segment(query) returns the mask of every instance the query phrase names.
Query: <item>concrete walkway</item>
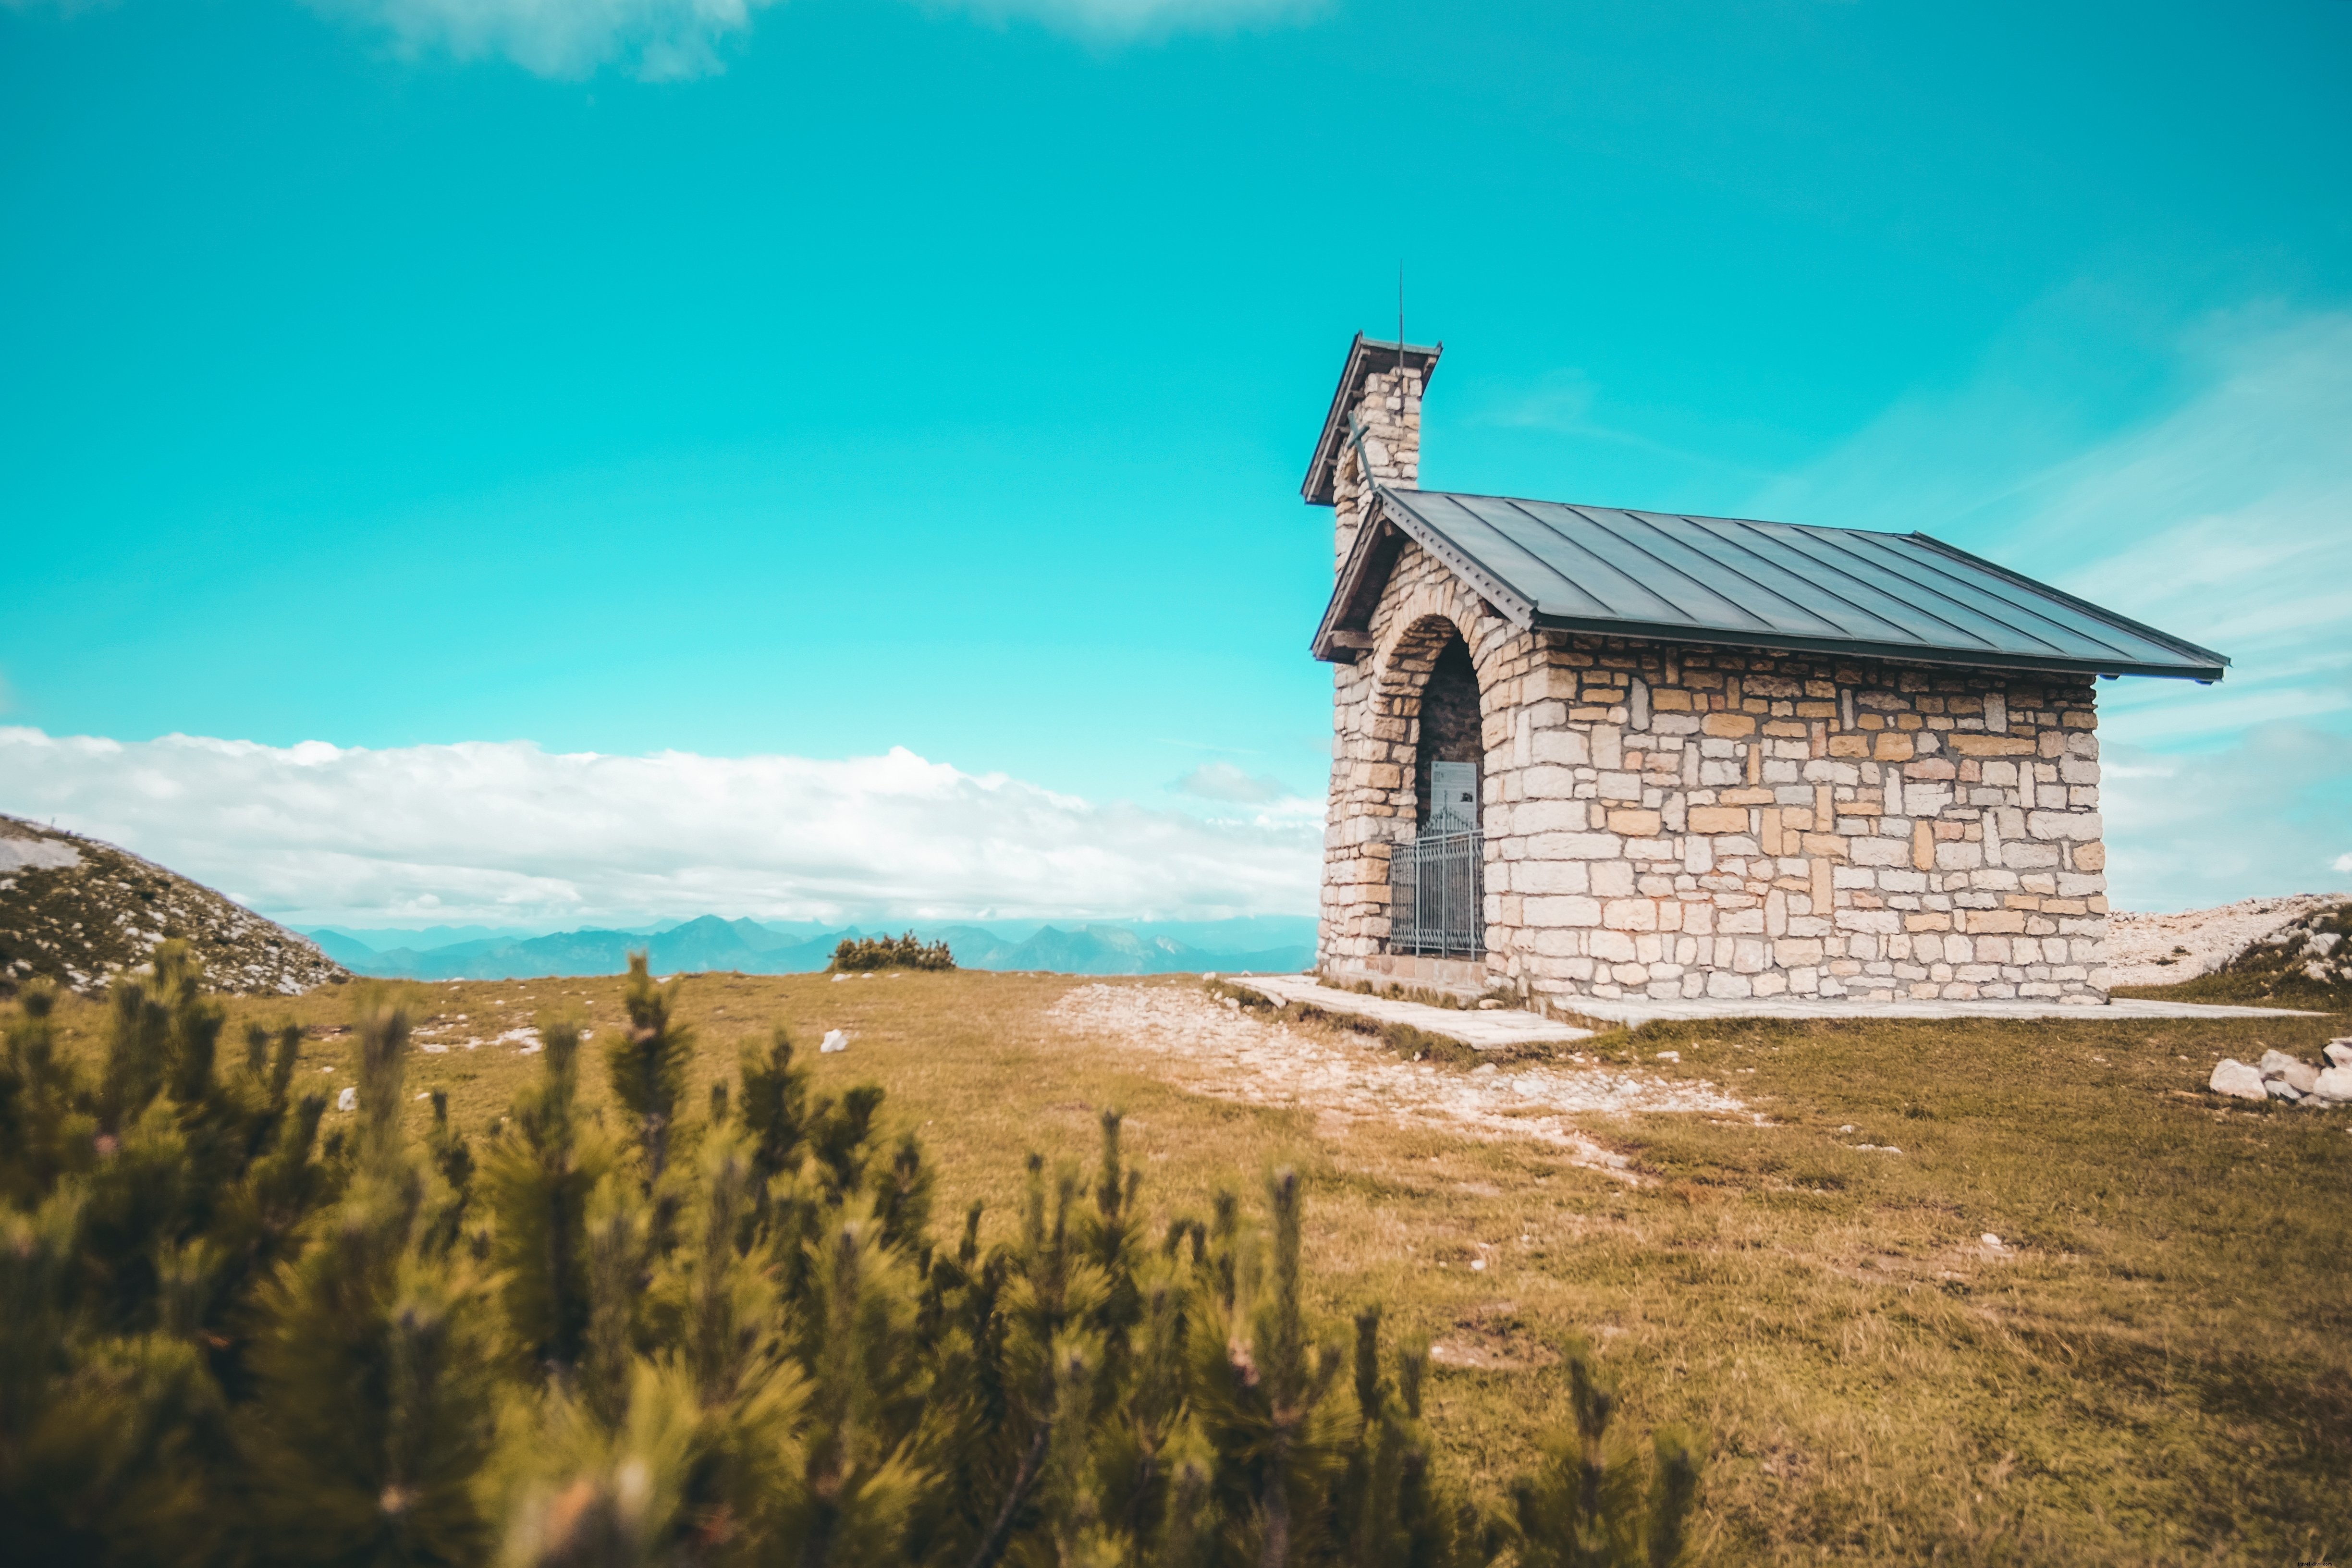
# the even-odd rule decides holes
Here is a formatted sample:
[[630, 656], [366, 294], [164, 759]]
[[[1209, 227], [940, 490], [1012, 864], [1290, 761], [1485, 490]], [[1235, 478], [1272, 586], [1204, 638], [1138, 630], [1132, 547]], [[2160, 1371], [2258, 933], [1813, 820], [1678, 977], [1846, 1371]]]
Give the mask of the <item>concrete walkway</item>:
[[1921, 1020], [2003, 1019], [2059, 1019], [2094, 1022], [2126, 1018], [2271, 1018], [2325, 1016], [2286, 1009], [2116, 999], [2101, 1005], [2025, 1000], [1942, 1000], [1874, 1002], [1834, 999], [1775, 998], [1741, 1000], [1603, 999], [1579, 997], [1559, 1004], [1562, 1010], [1601, 1022], [1636, 1027], [1652, 1022], [1750, 1019], [1833, 1019], [1874, 1018]]
[[[2286, 1009], [2116, 999], [2104, 1005], [2006, 1000], [1870, 1002], [1779, 998], [1734, 1001], [1575, 998], [1574, 1014], [1597, 1024], [1634, 1028], [1654, 1022], [1755, 1019], [2056, 1019], [2091, 1022], [2155, 1018], [2270, 1018], [2325, 1016]], [[1306, 975], [1225, 975], [1227, 983], [1255, 990], [1278, 1002], [1302, 1004], [1329, 1012], [1405, 1025], [1484, 1050], [1591, 1038], [1594, 1032], [1521, 1011], [1454, 1009], [1372, 996], [1328, 987]]]
[[1521, 1011], [1454, 1009], [1372, 996], [1328, 987], [1305, 975], [1232, 975], [1220, 977], [1234, 984], [1255, 990], [1278, 1002], [1301, 1004], [1331, 1012], [1402, 1024], [1483, 1050], [1502, 1049], [1529, 1045], [1570, 1042], [1591, 1037], [1594, 1032]]

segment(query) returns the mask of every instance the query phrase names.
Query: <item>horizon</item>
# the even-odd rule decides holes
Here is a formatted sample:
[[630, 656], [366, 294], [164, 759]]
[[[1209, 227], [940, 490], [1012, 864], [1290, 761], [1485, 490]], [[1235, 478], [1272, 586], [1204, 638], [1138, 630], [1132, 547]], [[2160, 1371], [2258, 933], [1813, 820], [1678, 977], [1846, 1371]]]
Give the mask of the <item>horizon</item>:
[[595, 927], [656, 908], [894, 924], [1306, 916], [1320, 874], [1330, 683], [1305, 648], [1330, 585], [1330, 516], [1296, 493], [1351, 333], [1447, 343], [1425, 410], [1424, 481], [1438, 488], [1931, 534], [2234, 658], [2221, 684], [2102, 683], [2109, 881], [2117, 908], [2176, 910], [2326, 888], [2352, 864], [2352, 231], [2340, 221], [2352, 9], [2314, 0], [2226, 17], [2186, 5], [1933, 16], [1890, 5], [1439, 10], [1286, 0], [991, 0], [991, 4], [585, 6], [503, 0], [265, 0], [231, 9], [17, 0], [0, 7], [1, 185], [23, 238], [0, 255], [11, 359], [0, 503], [24, 593], [0, 627], [0, 808], [122, 845], [291, 925]]

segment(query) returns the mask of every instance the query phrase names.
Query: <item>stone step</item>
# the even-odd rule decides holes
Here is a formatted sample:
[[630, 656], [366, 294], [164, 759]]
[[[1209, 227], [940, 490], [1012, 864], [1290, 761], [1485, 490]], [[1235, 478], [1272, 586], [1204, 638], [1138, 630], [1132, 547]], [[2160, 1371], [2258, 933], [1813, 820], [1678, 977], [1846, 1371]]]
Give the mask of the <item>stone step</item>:
[[1401, 1024], [1482, 1050], [1500, 1050], [1532, 1045], [1571, 1042], [1591, 1037], [1593, 1031], [1519, 1011], [1456, 1009], [1362, 994], [1325, 985], [1310, 975], [1231, 975], [1219, 977], [1228, 984], [1254, 990], [1279, 1003], [1296, 1003], [1334, 1014], [1359, 1016], [1383, 1023]]

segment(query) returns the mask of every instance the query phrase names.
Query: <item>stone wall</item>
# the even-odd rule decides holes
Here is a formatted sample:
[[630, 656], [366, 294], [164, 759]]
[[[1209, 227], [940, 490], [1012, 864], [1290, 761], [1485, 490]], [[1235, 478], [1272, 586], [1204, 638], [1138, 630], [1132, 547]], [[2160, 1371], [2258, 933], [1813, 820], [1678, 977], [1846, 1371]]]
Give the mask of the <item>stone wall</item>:
[[2094, 692], [2086, 677], [2001, 674], [1784, 652], [1747, 652], [1518, 631], [1413, 543], [1406, 544], [1370, 625], [1377, 647], [1335, 671], [1335, 743], [1323, 907], [1322, 962], [1339, 972], [1379, 952], [1386, 932], [1388, 846], [1413, 831], [1420, 693], [1436, 653], [1458, 631], [1478, 673], [1486, 771], [1487, 973], [1494, 983], [1538, 998], [1762, 996], [2103, 998], [2104, 868]]

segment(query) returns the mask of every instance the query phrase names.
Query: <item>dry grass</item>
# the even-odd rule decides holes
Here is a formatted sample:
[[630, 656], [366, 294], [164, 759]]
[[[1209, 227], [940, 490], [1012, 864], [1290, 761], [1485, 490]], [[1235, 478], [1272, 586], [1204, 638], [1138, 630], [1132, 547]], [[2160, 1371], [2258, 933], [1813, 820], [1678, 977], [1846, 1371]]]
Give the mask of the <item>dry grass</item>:
[[[2198, 1090], [2214, 1060], [2276, 1046], [2310, 1056], [2347, 1018], [2226, 1023], [1841, 1024], [1663, 1026], [1602, 1042], [1626, 1063], [1729, 1087], [1773, 1124], [1678, 1114], [1580, 1121], [1647, 1178], [1632, 1188], [1538, 1143], [1319, 1117], [1313, 1106], [1245, 1105], [1171, 1086], [1151, 1052], [1124, 1053], [1059, 1031], [1045, 1017], [1069, 977], [902, 973], [837, 984], [825, 977], [692, 977], [678, 1010], [701, 1034], [705, 1071], [731, 1069], [738, 1042], [787, 1025], [826, 1085], [877, 1080], [939, 1165], [943, 1213], [978, 1197], [1004, 1223], [1027, 1149], [1089, 1159], [1097, 1107], [1122, 1107], [1151, 1205], [1202, 1212], [1220, 1185], [1253, 1190], [1264, 1167], [1289, 1162], [1309, 1177], [1315, 1279], [1333, 1310], [1372, 1297], [1440, 1346], [1432, 1411], [1455, 1463], [1480, 1487], [1517, 1468], [1559, 1400], [1549, 1346], [1567, 1331], [1591, 1332], [1622, 1376], [1633, 1427], [1681, 1419], [1712, 1436], [1703, 1534], [1708, 1562], [2292, 1563], [2352, 1555], [2352, 1138], [2346, 1112], [2221, 1109]], [[568, 1008], [599, 1032], [619, 1020], [617, 980], [412, 985], [420, 1016], [483, 1039]], [[461, 1123], [487, 1126], [540, 1059], [492, 1044], [415, 1058], [412, 1089], [447, 1088]], [[335, 990], [287, 1004], [233, 1001], [234, 1027], [248, 1017], [339, 1026], [352, 998]], [[322, 1087], [351, 1083], [349, 1036], [309, 1041], [302, 1071]], [[63, 1017], [92, 1042], [103, 1012], [69, 1003]], [[816, 1056], [817, 1037], [835, 1026], [854, 1037], [846, 1055]]]

